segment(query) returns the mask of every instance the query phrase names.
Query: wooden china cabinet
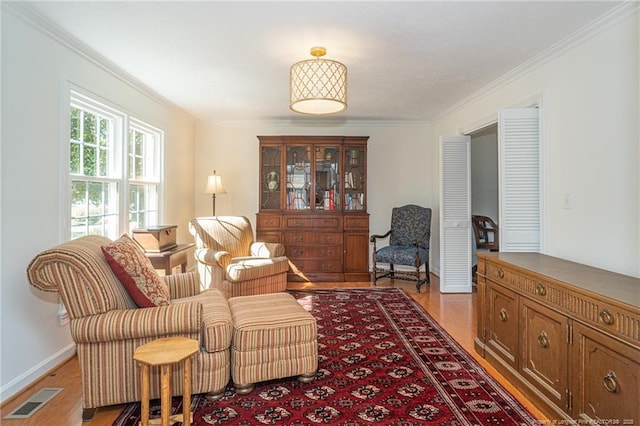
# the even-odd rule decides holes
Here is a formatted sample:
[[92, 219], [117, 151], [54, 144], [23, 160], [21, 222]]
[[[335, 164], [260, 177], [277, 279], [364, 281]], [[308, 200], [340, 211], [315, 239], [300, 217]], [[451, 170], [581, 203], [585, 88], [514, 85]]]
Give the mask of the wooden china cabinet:
[[283, 243], [290, 262], [289, 281], [366, 281], [370, 280], [369, 267], [369, 219], [366, 207], [367, 145], [368, 137], [334, 136], [258, 136], [260, 153], [260, 208], [257, 214], [257, 240]]

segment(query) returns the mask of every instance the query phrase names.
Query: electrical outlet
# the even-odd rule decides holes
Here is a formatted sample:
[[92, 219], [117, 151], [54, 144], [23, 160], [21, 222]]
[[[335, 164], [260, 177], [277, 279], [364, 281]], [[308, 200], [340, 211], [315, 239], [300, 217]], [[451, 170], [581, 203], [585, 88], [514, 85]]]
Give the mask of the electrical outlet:
[[562, 197], [562, 208], [566, 210], [571, 210], [572, 208], [572, 197], [570, 193], [564, 193]]
[[69, 318], [67, 313], [66, 312], [63, 314], [58, 314], [58, 318], [59, 326], [62, 327], [69, 323]]

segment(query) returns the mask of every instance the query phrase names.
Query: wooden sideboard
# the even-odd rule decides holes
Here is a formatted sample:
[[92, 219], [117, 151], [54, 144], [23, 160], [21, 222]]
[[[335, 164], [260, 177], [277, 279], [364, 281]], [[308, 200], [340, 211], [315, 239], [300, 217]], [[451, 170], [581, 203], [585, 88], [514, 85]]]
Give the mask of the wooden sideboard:
[[512, 382], [551, 419], [573, 419], [579, 424], [637, 425], [640, 421], [640, 279], [614, 273], [537, 253], [478, 253], [478, 323], [475, 350]]

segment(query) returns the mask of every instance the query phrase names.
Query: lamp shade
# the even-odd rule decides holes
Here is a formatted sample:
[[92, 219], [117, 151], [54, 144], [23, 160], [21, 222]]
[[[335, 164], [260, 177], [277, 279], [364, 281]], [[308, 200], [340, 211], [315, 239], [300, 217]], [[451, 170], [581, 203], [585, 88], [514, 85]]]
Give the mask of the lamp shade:
[[319, 115], [337, 113], [347, 109], [347, 67], [340, 62], [319, 58], [327, 53], [324, 47], [315, 47], [311, 49], [311, 53], [317, 59], [304, 60], [293, 64], [290, 68], [290, 109], [298, 113]]
[[212, 175], [209, 175], [207, 181], [204, 192], [207, 194], [222, 194], [227, 193], [223, 186], [221, 176], [216, 175], [215, 169]]

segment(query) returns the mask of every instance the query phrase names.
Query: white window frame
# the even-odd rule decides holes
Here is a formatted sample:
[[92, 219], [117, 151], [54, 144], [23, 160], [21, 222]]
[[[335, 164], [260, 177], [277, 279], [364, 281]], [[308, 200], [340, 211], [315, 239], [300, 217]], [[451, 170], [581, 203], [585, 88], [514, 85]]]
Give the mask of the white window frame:
[[[162, 191], [162, 150], [164, 135], [163, 131], [142, 121], [132, 117], [129, 120], [129, 124], [127, 132], [127, 147], [125, 155], [127, 156], [127, 170], [124, 175], [129, 174], [129, 133], [133, 130], [143, 133], [153, 138], [153, 153], [148, 156], [142, 156], [145, 162], [145, 167], [154, 169], [151, 173], [141, 178], [127, 176], [127, 195], [129, 192], [130, 185], [135, 184], [147, 186], [156, 186], [157, 190], [156, 195], [156, 221], [146, 225], [158, 225], [160, 222]], [[131, 223], [127, 223], [129, 228]], [[132, 213], [128, 210], [128, 214]]]
[[[110, 160], [113, 164], [112, 174], [106, 177], [91, 177], [86, 179], [93, 181], [116, 182], [118, 186], [118, 199], [117, 203], [118, 215], [117, 229], [114, 233], [118, 236], [132, 231], [129, 226], [129, 186], [131, 182], [157, 185], [157, 222], [147, 226], [162, 224], [163, 216], [163, 171], [164, 131], [135, 117], [128, 112], [99, 97], [73, 85], [65, 81], [63, 85], [63, 98], [61, 111], [60, 160], [61, 164], [60, 185], [60, 216], [63, 222], [60, 228], [60, 240], [65, 241], [71, 239], [71, 180], [77, 178], [70, 172], [70, 114], [72, 106], [79, 107], [113, 119], [115, 123], [114, 128], [114, 147], [112, 152], [113, 156]], [[129, 132], [131, 128], [148, 133], [153, 134], [156, 139], [156, 147], [153, 159], [156, 167], [153, 179], [135, 180], [128, 180], [128, 164], [129, 156], [128, 147]], [[79, 176], [80, 180], [85, 179]]]

